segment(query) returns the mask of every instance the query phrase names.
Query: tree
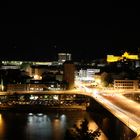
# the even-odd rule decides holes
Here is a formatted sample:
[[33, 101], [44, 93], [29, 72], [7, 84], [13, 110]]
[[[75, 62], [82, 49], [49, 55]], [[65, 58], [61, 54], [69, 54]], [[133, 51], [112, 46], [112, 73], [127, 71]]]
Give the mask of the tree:
[[78, 125], [74, 125], [74, 127], [66, 131], [66, 139], [68, 140], [72, 139], [73, 140], [97, 140], [100, 135], [101, 135], [101, 133], [98, 127], [95, 131], [93, 131], [89, 130], [88, 127], [88, 123], [89, 123], [87, 119], [84, 119], [80, 125], [80, 129], [79, 127], [76, 126]]
[[45, 81], [55, 81], [55, 75], [53, 73], [49, 72], [44, 72], [42, 75], [42, 80]]
[[101, 75], [101, 81], [103, 82], [103, 86], [107, 87], [110, 83], [112, 83], [113, 80], [111, 74], [106, 72], [103, 72]]

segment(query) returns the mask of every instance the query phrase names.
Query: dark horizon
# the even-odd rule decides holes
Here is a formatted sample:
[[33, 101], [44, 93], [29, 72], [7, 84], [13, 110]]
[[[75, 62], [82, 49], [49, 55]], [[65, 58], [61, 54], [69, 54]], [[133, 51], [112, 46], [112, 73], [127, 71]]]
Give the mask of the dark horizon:
[[113, 12], [114, 16], [108, 15], [110, 16], [103, 15], [99, 18], [100, 15], [94, 18], [94, 14], [90, 16], [35, 16], [27, 17], [15, 15], [8, 15], [7, 17], [3, 16], [3, 24], [1, 24], [2, 30], [1, 35], [2, 35], [0, 43], [0, 60], [30, 60], [48, 61], [57, 60], [57, 53], [62, 52], [67, 52], [72, 54], [72, 57], [75, 61], [83, 59], [86, 60], [91, 60], [101, 58], [105, 58], [107, 54], [120, 55], [125, 51], [136, 53], [140, 45], [140, 35], [138, 21], [139, 17], [137, 14], [137, 8], [116, 8]]

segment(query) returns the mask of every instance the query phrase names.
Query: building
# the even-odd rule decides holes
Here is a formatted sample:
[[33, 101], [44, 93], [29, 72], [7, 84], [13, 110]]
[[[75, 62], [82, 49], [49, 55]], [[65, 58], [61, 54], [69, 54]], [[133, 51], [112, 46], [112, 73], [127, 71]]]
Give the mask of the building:
[[28, 61], [2, 61], [1, 63], [4, 65], [9, 65], [20, 66], [24, 64], [35, 65], [44, 65], [48, 66], [52, 65], [52, 62], [42, 62]]
[[126, 91], [126, 89], [130, 90], [131, 89], [135, 90], [139, 88], [139, 81], [137, 80], [114, 80], [114, 89], [125, 89]]
[[84, 81], [94, 81], [95, 79], [94, 78], [95, 74], [100, 72], [100, 69], [89, 69], [83, 70], [82, 68], [79, 72], [79, 78]]
[[64, 68], [64, 72], [63, 79], [68, 85], [67, 88], [69, 89], [73, 89], [74, 87], [74, 83], [75, 79], [74, 81], [75, 77], [75, 66], [73, 62], [71, 61], [67, 61], [63, 64]]
[[138, 60], [139, 59], [138, 55], [130, 55], [130, 54], [126, 52], [121, 56], [107, 55], [107, 62], [115, 62], [120, 61], [125, 59], [134, 60]]
[[0, 69], [4, 70], [13, 69], [20, 69], [20, 66], [16, 65], [3, 65], [5, 66], [1, 66]]
[[70, 61], [71, 59], [71, 54], [69, 53], [58, 53], [58, 61], [61, 65], [62, 64], [66, 61]]

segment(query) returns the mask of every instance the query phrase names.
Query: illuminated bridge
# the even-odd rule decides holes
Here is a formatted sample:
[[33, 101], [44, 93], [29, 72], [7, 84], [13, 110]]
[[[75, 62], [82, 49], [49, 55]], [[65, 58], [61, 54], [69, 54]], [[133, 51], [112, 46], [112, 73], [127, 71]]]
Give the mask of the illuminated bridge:
[[[20, 91], [16, 91], [16, 95], [17, 94], [29, 94], [33, 95], [38, 94], [52, 94], [56, 95], [63, 94], [76, 94], [85, 95], [91, 97], [110, 112], [122, 122], [137, 134], [137, 139], [139, 139], [140, 131], [140, 104], [128, 99], [122, 95], [123, 93], [124, 92], [118, 93], [118, 91], [112, 90], [104, 91], [106, 90], [93, 89], [85, 87], [86, 88], [80, 89], [80, 88], [72, 90], [58, 91]], [[0, 95], [13, 95], [15, 92], [0, 92]]]

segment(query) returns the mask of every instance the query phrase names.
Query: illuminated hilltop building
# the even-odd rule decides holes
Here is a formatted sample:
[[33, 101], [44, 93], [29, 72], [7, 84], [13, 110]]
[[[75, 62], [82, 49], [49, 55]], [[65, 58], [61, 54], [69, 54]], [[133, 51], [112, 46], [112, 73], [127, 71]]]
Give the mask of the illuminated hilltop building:
[[107, 55], [107, 62], [111, 63], [109, 62], [115, 62], [120, 61], [125, 59], [134, 60], [138, 60], [138, 55], [130, 55], [128, 54], [130, 53], [126, 52], [121, 56]]

